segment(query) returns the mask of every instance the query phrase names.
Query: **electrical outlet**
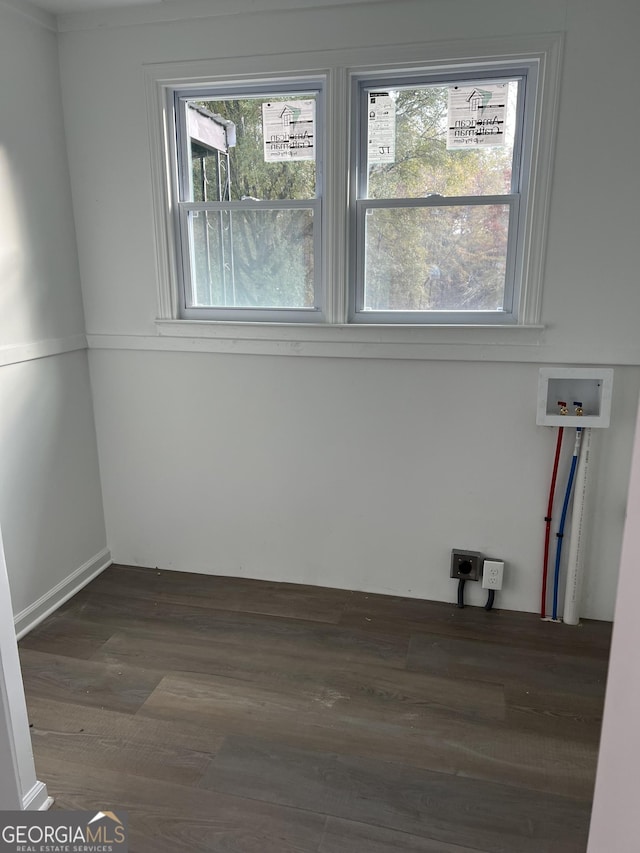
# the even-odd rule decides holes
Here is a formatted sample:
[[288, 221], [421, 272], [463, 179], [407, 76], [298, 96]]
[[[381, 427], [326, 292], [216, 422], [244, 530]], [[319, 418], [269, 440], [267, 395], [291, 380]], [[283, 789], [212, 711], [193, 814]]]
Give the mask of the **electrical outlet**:
[[482, 578], [482, 587], [487, 589], [496, 590], [502, 590], [504, 569], [504, 561], [484, 560]]
[[450, 577], [476, 581], [480, 579], [482, 559], [482, 554], [479, 552], [454, 549], [452, 552], [451, 560]]

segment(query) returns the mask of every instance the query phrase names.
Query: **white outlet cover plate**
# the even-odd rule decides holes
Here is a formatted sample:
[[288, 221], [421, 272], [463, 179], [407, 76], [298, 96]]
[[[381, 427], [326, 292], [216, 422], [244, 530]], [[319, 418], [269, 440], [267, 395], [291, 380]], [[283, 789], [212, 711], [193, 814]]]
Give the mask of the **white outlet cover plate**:
[[504, 571], [504, 561], [494, 560], [485, 560], [483, 564], [482, 587], [486, 589], [501, 590], [503, 585]]

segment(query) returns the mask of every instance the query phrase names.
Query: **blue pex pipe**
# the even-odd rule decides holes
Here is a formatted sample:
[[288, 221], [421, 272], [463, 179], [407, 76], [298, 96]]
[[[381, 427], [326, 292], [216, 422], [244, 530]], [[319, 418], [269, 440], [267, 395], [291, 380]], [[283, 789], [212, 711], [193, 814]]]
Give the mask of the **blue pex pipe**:
[[568, 508], [580, 450], [581, 437], [582, 427], [576, 428], [576, 439], [563, 505], [559, 529], [557, 535], [557, 541], [553, 593], [553, 603], [552, 616], [553, 620], [557, 620], [558, 602], [558, 594], [560, 567], [564, 530]]

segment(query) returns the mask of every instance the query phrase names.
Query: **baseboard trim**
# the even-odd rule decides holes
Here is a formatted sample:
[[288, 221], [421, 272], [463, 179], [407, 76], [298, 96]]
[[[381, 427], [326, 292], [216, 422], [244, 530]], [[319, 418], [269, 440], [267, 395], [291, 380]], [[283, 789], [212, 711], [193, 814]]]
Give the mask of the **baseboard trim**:
[[109, 566], [112, 562], [111, 554], [108, 549], [104, 549], [64, 579], [34, 603], [15, 615], [14, 622], [18, 641], [24, 636]]
[[46, 784], [38, 780], [30, 791], [23, 797], [22, 804], [23, 810], [48, 810], [53, 803], [53, 798], [48, 795]]

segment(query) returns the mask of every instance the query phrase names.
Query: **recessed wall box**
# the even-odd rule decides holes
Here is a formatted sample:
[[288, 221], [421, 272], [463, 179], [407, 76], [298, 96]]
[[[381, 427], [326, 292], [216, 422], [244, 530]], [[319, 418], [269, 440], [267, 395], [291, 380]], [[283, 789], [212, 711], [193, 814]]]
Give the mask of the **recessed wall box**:
[[481, 552], [453, 549], [451, 557], [450, 577], [476, 581], [480, 579], [482, 560], [483, 558]]
[[[609, 427], [613, 379], [613, 368], [564, 368], [544, 367], [539, 370], [539, 379], [536, 424], [551, 426], [604, 428]], [[568, 415], [560, 414], [559, 400], [567, 403]], [[576, 402], [581, 404], [583, 416], [575, 416]]]

